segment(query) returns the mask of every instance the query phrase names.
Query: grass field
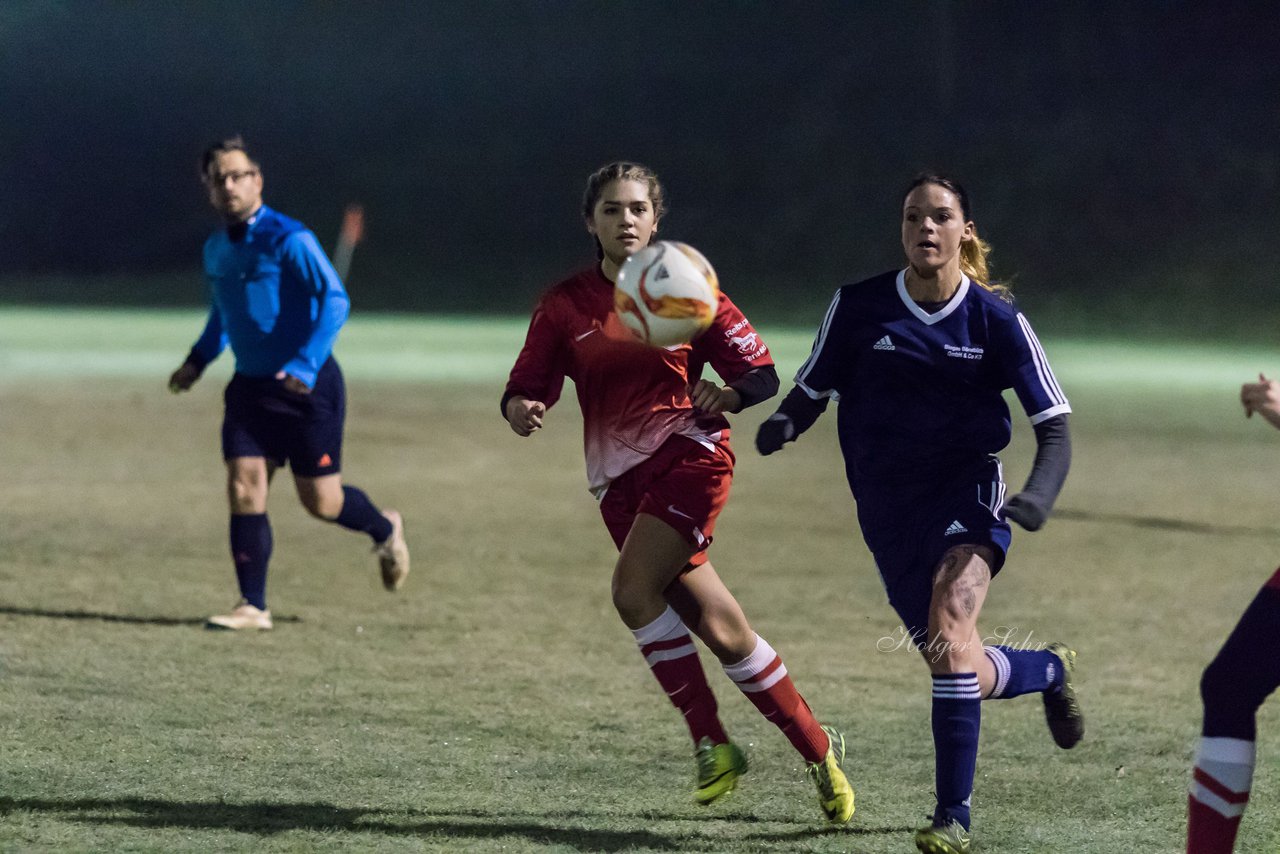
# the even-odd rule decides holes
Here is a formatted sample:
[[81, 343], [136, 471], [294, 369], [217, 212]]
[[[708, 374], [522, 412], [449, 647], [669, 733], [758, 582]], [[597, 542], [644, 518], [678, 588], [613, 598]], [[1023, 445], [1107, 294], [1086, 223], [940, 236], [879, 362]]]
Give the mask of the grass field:
[[[406, 516], [415, 569], [400, 595], [383, 593], [366, 541], [306, 517], [283, 479], [271, 502], [276, 548], [269, 588], [277, 630], [251, 636], [203, 632], [202, 618], [233, 603], [218, 436], [225, 357], [190, 394], [174, 398], [163, 387], [201, 325], [199, 314], [0, 310], [0, 851], [658, 851], [903, 852], [932, 802], [928, 672], [913, 653], [876, 651], [896, 625], [855, 525], [830, 416], [781, 456], [758, 458], [749, 440], [768, 407], [740, 415], [735, 496], [719, 525], [712, 559], [821, 716], [847, 730], [859, 810], [849, 829], [825, 829], [797, 757], [705, 657], [729, 729], [750, 751], [754, 769], [726, 802], [700, 810], [689, 799], [692, 766], [685, 730], [646, 670], [608, 600], [613, 550], [583, 484], [579, 419], [571, 395], [532, 439], [517, 439], [497, 414], [500, 389], [523, 334], [523, 321], [355, 317], [339, 342], [351, 397], [343, 475]], [[1074, 409], [1075, 462], [1055, 520], [1035, 536], [1020, 532], [984, 613], [983, 628], [1034, 641], [1067, 640], [1079, 648], [1087, 740], [1069, 754], [1052, 747], [1036, 697], [986, 704], [974, 810], [977, 850], [988, 852], [1172, 852], [1181, 850], [1189, 766], [1199, 724], [1198, 675], [1280, 556], [1280, 434], [1244, 417], [1235, 401], [1239, 383], [1280, 364], [1276, 351], [1043, 338]], [[1260, 760], [1240, 851], [1280, 850], [1280, 700], [1261, 713]], [[764, 329], [786, 378], [808, 351], [809, 332]], [[1005, 464], [1013, 487], [1024, 478], [1034, 441], [1021, 420]]]

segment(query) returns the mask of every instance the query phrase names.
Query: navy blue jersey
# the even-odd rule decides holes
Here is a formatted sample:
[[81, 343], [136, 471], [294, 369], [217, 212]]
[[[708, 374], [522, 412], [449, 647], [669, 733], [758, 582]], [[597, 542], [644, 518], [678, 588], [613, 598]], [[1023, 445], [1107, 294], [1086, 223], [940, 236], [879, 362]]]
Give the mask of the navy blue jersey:
[[349, 309], [349, 300], [341, 282], [312, 232], [302, 224], [263, 205], [248, 221], [243, 236], [233, 240], [226, 228], [220, 229], [206, 241], [203, 256], [211, 303], [207, 324], [191, 353], [208, 364], [229, 344], [236, 357], [237, 372], [250, 377], [271, 378], [282, 370], [313, 387], [321, 366], [326, 362]]
[[1071, 410], [1029, 323], [1010, 298], [974, 284], [965, 276], [953, 297], [931, 314], [912, 300], [905, 289], [905, 271], [890, 272], [838, 289], [817, 335], [811, 355], [796, 374], [796, 383], [813, 401], [838, 400], [838, 433], [851, 487], [859, 500], [868, 492], [883, 496], [883, 489], [898, 491], [905, 482], [936, 483], [981, 465], [1006, 446], [1011, 438], [1010, 414], [1001, 392], [1012, 387], [1033, 424]]

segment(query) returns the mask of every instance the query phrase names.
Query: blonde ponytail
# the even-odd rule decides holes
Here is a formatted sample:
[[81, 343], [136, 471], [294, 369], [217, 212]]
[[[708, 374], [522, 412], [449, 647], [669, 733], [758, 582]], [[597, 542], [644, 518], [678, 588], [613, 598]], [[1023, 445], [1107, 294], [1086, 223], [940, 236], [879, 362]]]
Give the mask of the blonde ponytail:
[[992, 250], [990, 244], [980, 238], [975, 227], [972, 240], [961, 244], [960, 251], [960, 268], [972, 281], [987, 290], [1002, 296], [1010, 296], [1010, 291], [1007, 285], [991, 281], [991, 274], [988, 258]]

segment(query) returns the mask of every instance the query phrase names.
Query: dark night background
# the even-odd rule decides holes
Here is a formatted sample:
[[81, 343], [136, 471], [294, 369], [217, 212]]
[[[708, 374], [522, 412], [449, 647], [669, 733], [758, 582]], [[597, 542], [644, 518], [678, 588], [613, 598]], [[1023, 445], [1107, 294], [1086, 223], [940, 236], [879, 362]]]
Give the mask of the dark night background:
[[885, 3], [697, 2], [161, 3], [7, 2], [0, 11], [0, 301], [186, 306], [203, 303], [198, 248], [214, 221], [196, 177], [196, 158], [207, 141], [243, 132], [265, 169], [267, 202], [307, 222], [331, 249], [345, 202], [363, 202], [368, 236], [356, 253], [349, 284], [357, 310], [526, 312], [540, 290], [592, 256], [578, 210], [586, 174], [609, 159], [632, 158], [652, 165], [667, 184], [672, 209], [661, 233], [699, 246], [716, 265], [728, 292], [751, 312], [815, 324], [836, 285], [899, 264], [898, 209], [903, 186], [921, 167], [941, 168], [969, 185], [980, 231], [995, 247], [994, 263], [1042, 326], [1180, 327], [1188, 331], [1265, 333], [1280, 315], [1275, 259], [1280, 162], [1280, 4], [899, 2]]

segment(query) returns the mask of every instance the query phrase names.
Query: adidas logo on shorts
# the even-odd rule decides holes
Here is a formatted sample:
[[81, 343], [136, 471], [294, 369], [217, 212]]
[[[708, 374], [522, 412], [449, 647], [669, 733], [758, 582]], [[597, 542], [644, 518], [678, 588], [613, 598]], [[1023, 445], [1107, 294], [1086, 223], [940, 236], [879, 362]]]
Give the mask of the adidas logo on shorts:
[[893, 351], [896, 349], [889, 336], [885, 335], [872, 346], [874, 350]]
[[957, 520], [951, 523], [945, 531], [944, 536], [950, 536], [969, 532], [966, 528]]

